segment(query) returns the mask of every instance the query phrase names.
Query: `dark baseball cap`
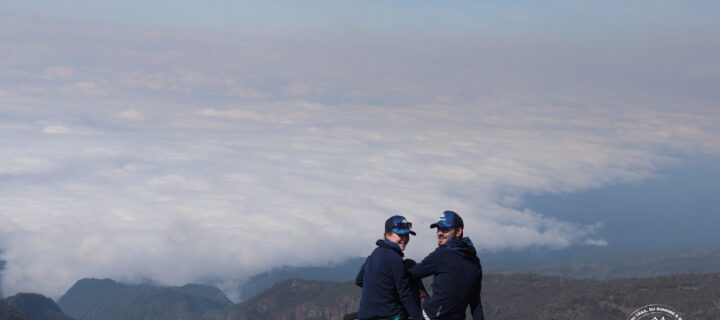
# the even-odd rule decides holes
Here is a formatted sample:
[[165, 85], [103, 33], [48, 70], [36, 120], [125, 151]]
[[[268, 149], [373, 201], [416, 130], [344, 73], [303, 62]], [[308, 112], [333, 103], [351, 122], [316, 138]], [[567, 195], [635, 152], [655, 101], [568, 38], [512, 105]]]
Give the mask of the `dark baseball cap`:
[[430, 225], [430, 228], [434, 228], [439, 227], [445, 228], [464, 227], [463, 221], [459, 214], [453, 211], [444, 211], [442, 215], [440, 216], [439, 221]]
[[408, 222], [405, 217], [399, 215], [395, 215], [386, 220], [385, 225], [385, 232], [393, 232], [399, 234], [408, 234], [417, 235], [412, 229], [411, 231], [412, 223]]

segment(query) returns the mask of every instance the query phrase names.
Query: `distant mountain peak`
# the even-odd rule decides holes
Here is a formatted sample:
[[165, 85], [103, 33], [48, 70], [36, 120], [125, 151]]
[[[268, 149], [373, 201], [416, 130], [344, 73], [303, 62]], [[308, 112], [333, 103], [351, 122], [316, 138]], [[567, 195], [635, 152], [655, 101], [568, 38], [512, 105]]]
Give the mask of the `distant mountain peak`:
[[19, 293], [6, 299], [7, 304], [25, 313], [30, 319], [37, 320], [72, 320], [71, 318], [64, 314], [55, 302], [51, 299], [43, 295], [35, 293]]
[[59, 300], [60, 307], [68, 314], [77, 319], [192, 319], [197, 318], [204, 313], [228, 308], [233, 304], [220, 289], [212, 286], [196, 284], [190, 284], [179, 287], [161, 286], [145, 283], [138, 285], [128, 285], [109, 279], [100, 279], [88, 278], [77, 281]]

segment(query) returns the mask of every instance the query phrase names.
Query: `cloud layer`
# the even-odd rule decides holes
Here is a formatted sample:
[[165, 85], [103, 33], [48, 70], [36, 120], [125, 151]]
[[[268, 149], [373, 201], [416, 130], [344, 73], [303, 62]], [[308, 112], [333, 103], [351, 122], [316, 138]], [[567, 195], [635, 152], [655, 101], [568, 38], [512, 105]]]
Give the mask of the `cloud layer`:
[[[436, 244], [427, 226], [445, 209], [457, 210], [466, 221], [467, 233], [482, 250], [499, 250], [539, 246], [559, 248], [574, 244], [613, 245], [592, 235], [603, 224], [577, 225], [522, 208], [522, 195], [569, 192], [649, 178], [657, 168], [684, 154], [718, 154], [720, 150], [720, 113], [705, 103], [712, 97], [673, 95], [680, 103], [658, 96], [639, 97], [623, 86], [609, 91], [610, 82], [573, 81], [550, 71], [545, 82], [537, 79], [553, 66], [538, 66], [536, 70], [495, 66], [477, 59], [514, 53], [515, 44], [486, 53], [481, 46], [468, 46], [477, 56], [422, 43], [383, 44], [382, 36], [366, 45], [343, 49], [343, 44], [361, 45], [360, 40], [318, 38], [309, 42], [244, 38], [231, 34], [128, 30], [107, 26], [95, 28], [59, 23], [53, 25], [6, 19], [2, 21], [4, 54], [0, 63], [0, 142], [4, 149], [0, 161], [0, 247], [7, 264], [2, 277], [3, 292], [34, 291], [58, 297], [80, 277], [99, 277], [176, 284], [198, 281], [220, 284], [231, 296], [242, 279], [274, 266], [316, 264], [369, 253], [386, 217], [399, 212], [415, 222], [418, 233], [407, 253], [419, 259]], [[508, 57], [507, 61], [545, 60], [540, 49], [537, 56]], [[702, 76], [717, 79], [718, 69]], [[556, 71], [569, 68], [556, 62]], [[628, 75], [642, 72], [629, 67]]]

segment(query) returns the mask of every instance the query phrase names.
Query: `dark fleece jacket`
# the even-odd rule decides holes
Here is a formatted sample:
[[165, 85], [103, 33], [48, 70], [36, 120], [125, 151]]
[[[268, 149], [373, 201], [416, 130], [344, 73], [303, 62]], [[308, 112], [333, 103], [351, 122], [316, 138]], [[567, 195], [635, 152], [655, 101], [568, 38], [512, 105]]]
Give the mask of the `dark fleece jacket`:
[[482, 269], [474, 247], [469, 238], [449, 240], [445, 245], [440, 246], [426, 257], [422, 262], [409, 269], [413, 278], [420, 279], [434, 274], [432, 286], [432, 296], [424, 302], [423, 309], [431, 319], [465, 319], [465, 311], [469, 304], [474, 320], [484, 320], [480, 296], [482, 276]]
[[386, 240], [377, 240], [377, 247], [367, 259], [361, 268], [356, 278], [356, 284], [363, 288], [358, 315], [359, 319], [374, 319], [391, 317], [400, 313], [404, 310], [414, 319], [423, 319], [421, 308], [413, 295], [410, 276], [403, 262], [403, 252], [396, 243]]

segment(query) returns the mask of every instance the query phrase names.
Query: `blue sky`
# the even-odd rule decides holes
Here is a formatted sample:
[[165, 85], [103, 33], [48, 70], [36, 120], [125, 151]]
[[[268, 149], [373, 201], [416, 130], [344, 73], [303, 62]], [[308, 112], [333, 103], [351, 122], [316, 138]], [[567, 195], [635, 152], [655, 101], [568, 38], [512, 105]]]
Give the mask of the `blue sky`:
[[610, 248], [616, 250], [716, 246], [720, 242], [715, 227], [720, 224], [720, 218], [717, 214], [720, 204], [717, 194], [720, 177], [720, 168], [716, 158], [686, 158], [674, 165], [667, 166], [657, 171], [654, 177], [636, 183], [613, 185], [571, 194], [546, 194], [526, 197], [523, 205], [535, 210], [564, 220], [586, 224], [601, 220], [604, 226], [597, 234], [611, 244]]
[[[670, 188], [657, 191], [660, 196], [687, 185], [707, 185], [720, 151], [720, 114], [718, 107], [720, 72], [717, 7], [714, 2], [679, 3], [668, 1], [567, 2], [253, 1], [177, 2], [85, 1], [5, 1], [0, 4], [0, 202], [0, 259], [7, 261], [2, 280], [3, 292], [34, 291], [57, 297], [81, 277], [108, 277], [129, 282], [147, 279], [170, 285], [212, 279], [231, 295], [242, 279], [275, 266], [320, 264], [368, 254], [386, 217], [401, 212], [419, 226], [407, 255], [419, 259], [436, 245], [428, 226], [445, 209], [461, 212], [469, 234], [480, 249], [494, 252], [535, 247], [559, 249], [575, 246], [633, 247], [618, 225], [648, 215], [631, 209], [655, 203], [631, 186], [654, 186], [662, 177], [698, 177], [688, 180], [668, 179]], [[598, 210], [583, 209], [618, 193], [639, 195], [622, 200], [629, 205]], [[716, 203], [705, 197], [705, 205], [687, 207], [699, 221], [711, 216]], [[678, 222], [678, 210], [657, 213], [667, 222]], [[695, 244], [689, 237], [662, 246]], [[702, 167], [691, 159], [708, 159]]]

